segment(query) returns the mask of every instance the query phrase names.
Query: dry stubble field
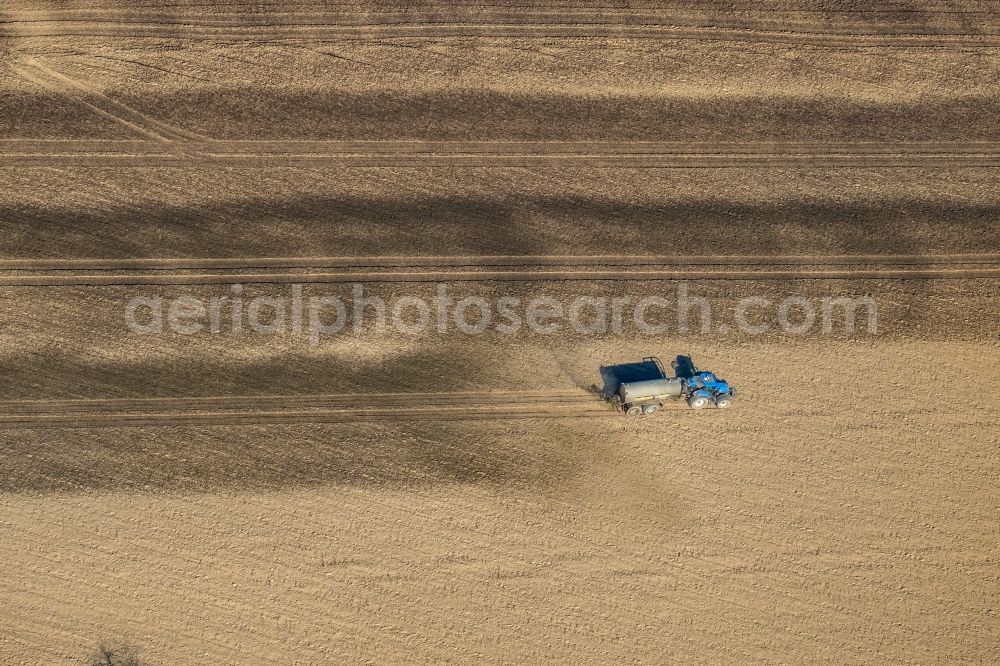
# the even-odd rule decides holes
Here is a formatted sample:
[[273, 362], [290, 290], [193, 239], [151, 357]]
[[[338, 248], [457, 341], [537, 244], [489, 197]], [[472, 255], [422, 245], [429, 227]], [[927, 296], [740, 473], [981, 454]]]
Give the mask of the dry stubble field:
[[[85, 664], [99, 641], [137, 645], [143, 664], [510, 663], [991, 663], [1000, 658], [998, 344], [998, 92], [1000, 25], [991, 2], [642, 3], [462, 7], [443, 4], [14, 2], [0, 8], [0, 620], [0, 664]], [[280, 284], [248, 285], [248, 293], [280, 293], [300, 275], [312, 291], [344, 288], [316, 276], [339, 271], [387, 297], [430, 293], [429, 276], [519, 269], [521, 280], [465, 279], [450, 284], [460, 295], [643, 295], [675, 291], [676, 280], [542, 280], [572, 257], [605, 255], [599, 268], [628, 275], [627, 257], [658, 257], [649, 270], [680, 270], [691, 290], [727, 308], [744, 295], [871, 296], [881, 313], [876, 335], [618, 335], [343, 335], [312, 349], [301, 335], [133, 336], [124, 325], [124, 303], [139, 294], [214, 296], [251, 273]], [[733, 381], [744, 393], [730, 412], [673, 411], [632, 421], [604, 410], [593, 392], [602, 364], [686, 353]], [[844, 271], [843, 279], [708, 279], [707, 270], [773, 271]], [[692, 266], [690, 257], [744, 257]]]

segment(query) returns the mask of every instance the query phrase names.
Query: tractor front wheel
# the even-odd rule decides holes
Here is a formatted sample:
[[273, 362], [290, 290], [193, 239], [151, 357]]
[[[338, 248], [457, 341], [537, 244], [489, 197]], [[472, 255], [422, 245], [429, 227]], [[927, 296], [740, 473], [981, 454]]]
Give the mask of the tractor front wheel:
[[732, 397], [728, 394], [719, 394], [715, 399], [716, 406], [721, 409], [729, 408], [732, 404]]
[[711, 401], [708, 396], [700, 394], [695, 394], [688, 398], [688, 403], [691, 409], [703, 409], [709, 405]]

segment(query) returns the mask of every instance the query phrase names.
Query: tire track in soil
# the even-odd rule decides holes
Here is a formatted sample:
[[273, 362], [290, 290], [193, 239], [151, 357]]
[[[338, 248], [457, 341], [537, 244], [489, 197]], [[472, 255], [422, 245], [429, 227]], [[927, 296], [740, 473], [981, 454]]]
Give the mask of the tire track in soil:
[[[69, 77], [52, 68], [36, 57], [27, 57], [15, 63], [7, 63], [8, 68], [21, 77], [49, 91], [67, 95], [94, 112], [126, 127], [140, 136], [157, 143], [183, 146], [189, 144], [196, 144], [206, 141], [206, 137], [174, 127], [136, 110], [105, 95], [97, 89]], [[99, 146], [103, 142], [97, 141], [84, 141], [85, 145]], [[72, 142], [58, 142], [63, 150], [67, 149]]]
[[480, 404], [497, 404], [506, 405], [539, 402], [595, 402], [596, 396], [578, 391], [554, 390], [550, 391], [511, 391], [427, 393], [368, 393], [325, 395], [287, 395], [131, 398], [39, 400], [0, 401], [0, 414], [13, 414], [59, 412], [121, 412], [166, 411], [186, 409], [199, 411], [225, 409], [241, 410], [271, 408], [277, 403], [296, 408], [314, 408], [355, 407], [366, 404], [386, 405], [433, 406]]
[[0, 403], [0, 429], [61, 427], [74, 428], [142, 427], [160, 425], [211, 425], [335, 423], [435, 420], [445, 421], [468, 420], [483, 418], [551, 418], [589, 416], [607, 416], [614, 413], [607, 404], [594, 395], [579, 391], [555, 390], [533, 391], [369, 393], [326, 395], [178, 397], [158, 398], [68, 399], [7, 401]]
[[635, 270], [571, 271], [459, 271], [337, 273], [207, 274], [153, 274], [131, 275], [120, 274], [82, 275], [24, 275], [0, 277], [0, 287], [122, 286], [177, 285], [286, 284], [383, 283], [513, 282], [626, 281], [729, 280], [749, 281], [772, 280], [924, 280], [1000, 278], [1000, 268], [944, 269], [921, 269], [799, 271], [785, 270], [753, 271], [639, 271]]
[[[6, 166], [205, 167], [262, 168], [295, 167], [305, 168], [346, 167], [518, 167], [549, 166], [647, 168], [806, 167], [907, 167], [931, 168], [1000, 167], [1000, 144], [993, 142], [963, 143], [843, 143], [809, 144], [800, 143], [688, 144], [673, 142], [587, 142], [337, 141], [217, 141], [205, 138], [181, 140], [170, 138], [161, 122], [147, 118], [148, 128], [134, 123], [128, 112], [122, 111], [120, 116], [93, 106], [105, 115], [109, 115], [146, 134], [159, 137], [151, 146], [119, 141], [46, 141], [0, 140], [0, 157]], [[171, 128], [173, 133], [187, 132]]]
[[596, 406], [591, 409], [573, 409], [561, 408], [516, 410], [510, 409], [456, 407], [450, 408], [440, 407], [422, 410], [410, 407], [396, 410], [369, 410], [361, 413], [351, 410], [304, 412], [264, 412], [240, 414], [213, 412], [178, 414], [93, 414], [90, 418], [80, 415], [42, 414], [26, 416], [0, 417], [0, 429], [75, 428], [109, 428], [198, 425], [218, 426], [239, 425], [390, 422], [435, 421], [444, 422], [485, 419], [539, 419], [556, 418], [609, 417], [617, 415], [608, 407]]
[[344, 39], [497, 37], [522, 38], [618, 38], [802, 44], [829, 47], [1000, 47], [1000, 35], [988, 31], [988, 23], [977, 33], [966, 33], [942, 26], [926, 26], [918, 22], [885, 22], [838, 25], [825, 16], [823, 21], [797, 21], [790, 17], [777, 20], [709, 19], [688, 18], [674, 14], [631, 12], [614, 17], [604, 13], [573, 11], [533, 13], [519, 17], [482, 13], [478, 16], [460, 15], [443, 21], [440, 14], [339, 15], [285, 14], [283, 22], [273, 15], [264, 21], [222, 16], [210, 17], [191, 15], [172, 17], [136, 14], [104, 14], [96, 19], [93, 13], [65, 10], [43, 14], [9, 13], [0, 25], [0, 37], [57, 37], [88, 36], [246, 40]]
[[147, 270], [171, 269], [178, 270], [324, 268], [460, 267], [529, 266], [700, 266], [731, 265], [750, 266], [794, 265], [972, 265], [1000, 263], [1000, 254], [976, 254], [880, 255], [775, 255], [771, 256], [749, 255], [690, 256], [592, 255], [586, 256], [558, 255], [405, 256], [324, 257], [245, 257], [223, 258], [150, 258], [116, 259], [85, 258], [77, 259], [0, 259], [0, 271]]

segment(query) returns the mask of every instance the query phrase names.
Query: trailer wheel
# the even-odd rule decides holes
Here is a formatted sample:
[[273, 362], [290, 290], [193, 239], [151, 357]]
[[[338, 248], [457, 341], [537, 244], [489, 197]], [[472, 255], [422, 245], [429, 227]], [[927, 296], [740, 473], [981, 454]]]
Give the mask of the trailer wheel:
[[702, 409], [708, 406], [710, 402], [710, 400], [708, 396], [696, 394], [688, 398], [688, 402], [689, 406], [693, 409]]
[[643, 410], [639, 405], [625, 405], [625, 414], [628, 415], [633, 416], [641, 414]]
[[650, 404], [642, 408], [642, 413], [646, 415], [652, 414], [659, 410], [659, 405], [654, 404]]
[[729, 408], [732, 404], [732, 399], [730, 395], [724, 393], [719, 395], [715, 399], [715, 403], [718, 408], [723, 409]]

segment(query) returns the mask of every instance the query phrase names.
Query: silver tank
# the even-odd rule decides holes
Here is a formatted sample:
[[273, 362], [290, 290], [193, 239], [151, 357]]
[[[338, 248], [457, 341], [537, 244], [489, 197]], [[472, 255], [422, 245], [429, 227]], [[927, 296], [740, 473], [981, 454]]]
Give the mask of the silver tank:
[[622, 404], [650, 398], [678, 397], [682, 394], [683, 382], [677, 378], [662, 378], [621, 384], [618, 391]]

